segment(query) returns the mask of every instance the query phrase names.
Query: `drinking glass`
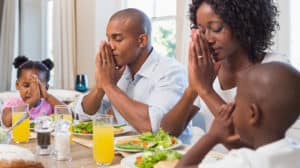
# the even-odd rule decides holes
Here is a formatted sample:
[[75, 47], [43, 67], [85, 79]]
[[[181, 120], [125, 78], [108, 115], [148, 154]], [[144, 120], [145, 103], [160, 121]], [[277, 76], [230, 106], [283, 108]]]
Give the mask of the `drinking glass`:
[[[24, 120], [18, 125], [14, 128], [13, 127], [12, 134], [13, 140], [17, 143], [28, 142], [30, 133], [30, 126], [29, 117], [28, 117]], [[12, 109], [12, 125], [14, 125], [24, 114], [25, 116], [27, 112], [28, 114], [29, 109], [29, 105], [28, 104], [24, 104], [24, 105], [17, 106], [13, 106]]]
[[108, 167], [112, 162], [114, 158], [114, 135], [112, 123], [113, 121], [113, 116], [109, 115], [99, 115], [94, 118], [93, 123], [93, 153], [94, 159], [99, 167]]
[[73, 120], [71, 108], [66, 105], [56, 105], [54, 108], [54, 119], [55, 121], [60, 120], [65, 120], [69, 122], [71, 126], [69, 127], [70, 135], [70, 142], [72, 142], [72, 137], [73, 139], [72, 132], [72, 124]]
[[60, 119], [63, 119], [70, 122], [71, 124], [73, 120], [72, 116], [72, 113], [70, 107], [69, 107], [66, 105], [56, 105], [54, 108], [54, 120], [56, 121]]

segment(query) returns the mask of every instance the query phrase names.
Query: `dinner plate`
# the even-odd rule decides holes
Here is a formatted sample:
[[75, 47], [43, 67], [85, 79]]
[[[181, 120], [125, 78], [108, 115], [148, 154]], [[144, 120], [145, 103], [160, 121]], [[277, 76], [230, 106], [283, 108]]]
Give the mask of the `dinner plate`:
[[[122, 159], [120, 164], [122, 168], [137, 168], [134, 163], [135, 163], [136, 157], [140, 156], [146, 153], [144, 152], [140, 152], [142, 153], [137, 153], [126, 157]], [[210, 152], [206, 155], [201, 164], [205, 164], [203, 165], [210, 163], [215, 162], [222, 159], [225, 156], [221, 153], [212, 151], [213, 152]], [[179, 151], [178, 152], [183, 154], [185, 152]]]
[[[127, 152], [141, 152], [144, 150], [142, 149], [125, 149], [117, 147], [116, 145], [119, 140], [126, 139], [132, 137], [136, 137], [134, 136], [121, 136], [123, 137], [119, 137], [115, 138], [115, 144], [114, 146], [115, 150]], [[181, 140], [179, 139], [177, 139], [177, 144], [175, 144], [165, 149], [175, 149], [179, 147], [183, 144]]]
[[[125, 126], [121, 128], [125, 129], [121, 132], [116, 133], [113, 135], [117, 136], [125, 134], [131, 131], [132, 130], [130, 126]], [[73, 135], [78, 136], [88, 137], [92, 137], [93, 134], [88, 134], [78, 133], [72, 132]]]
[[120, 165], [122, 166], [120, 167], [127, 168], [136, 168], [135, 163], [134, 165], [136, 158], [137, 157], [144, 154], [143, 152], [141, 153], [137, 153], [126, 157], [122, 159]]
[[[136, 168], [138, 167], [134, 165], [136, 164], [134, 164], [137, 157], [140, 156], [141, 156], [147, 153], [148, 152], [139, 152], [141, 153], [137, 153], [126, 157], [121, 160], [120, 164], [122, 168]], [[176, 151], [182, 154], [183, 154], [186, 152], [180, 151]]]
[[132, 129], [130, 126], [124, 126], [121, 128], [125, 129], [121, 132], [116, 133], [113, 135], [118, 136], [123, 135], [133, 130]]

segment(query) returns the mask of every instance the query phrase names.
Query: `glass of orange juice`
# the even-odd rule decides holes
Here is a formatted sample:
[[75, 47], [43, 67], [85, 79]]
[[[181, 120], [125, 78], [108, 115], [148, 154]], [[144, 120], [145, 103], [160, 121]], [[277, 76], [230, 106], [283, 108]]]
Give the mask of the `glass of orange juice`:
[[53, 118], [55, 121], [59, 119], [63, 119], [70, 122], [71, 124], [73, 120], [71, 111], [70, 107], [69, 107], [66, 105], [55, 105], [54, 110], [54, 118]]
[[94, 118], [93, 123], [93, 155], [94, 159], [99, 167], [106, 167], [111, 164], [114, 158], [114, 135], [112, 123], [113, 123], [113, 116], [109, 115], [99, 115]]
[[[28, 142], [30, 133], [30, 124], [29, 117], [24, 120], [18, 125], [14, 128], [13, 127], [12, 134], [13, 140], [17, 143], [19, 143]], [[28, 104], [24, 104], [24, 105], [17, 106], [13, 106], [12, 109], [12, 125], [14, 125], [24, 114], [25, 116], [27, 112], [28, 114], [29, 109], [29, 105]]]

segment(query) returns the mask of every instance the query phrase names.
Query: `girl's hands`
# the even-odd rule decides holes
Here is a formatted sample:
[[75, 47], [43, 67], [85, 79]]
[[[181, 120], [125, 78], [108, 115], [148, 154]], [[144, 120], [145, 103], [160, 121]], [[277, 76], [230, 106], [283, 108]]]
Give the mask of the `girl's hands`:
[[196, 91], [197, 91], [200, 96], [210, 92], [213, 90], [213, 83], [215, 79], [220, 66], [219, 66], [215, 63], [214, 62], [210, 52], [208, 43], [203, 34], [198, 30], [193, 29], [192, 32], [192, 39], [190, 43], [189, 50], [189, 59], [188, 63], [189, 79], [189, 84], [192, 89]]
[[49, 95], [47, 91], [46, 87], [38, 78], [39, 89], [41, 94], [41, 98], [43, 98], [47, 100], [47, 99]]
[[30, 107], [31, 109], [31, 107], [35, 107], [39, 102], [41, 98], [41, 94], [39, 84], [39, 80], [37, 76], [36, 75], [32, 75], [30, 85], [30, 89], [31, 97], [25, 101], [27, 102], [25, 103], [28, 103]]

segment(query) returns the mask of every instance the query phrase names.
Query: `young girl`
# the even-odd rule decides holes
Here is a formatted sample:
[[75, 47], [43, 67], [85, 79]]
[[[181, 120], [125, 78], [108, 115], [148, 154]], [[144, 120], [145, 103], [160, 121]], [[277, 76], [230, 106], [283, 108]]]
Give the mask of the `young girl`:
[[6, 127], [10, 127], [12, 124], [11, 106], [15, 106], [20, 105], [25, 103], [29, 104], [29, 109], [30, 119], [34, 119], [38, 116], [43, 112], [49, 115], [53, 113], [53, 106], [63, 104], [62, 102], [61, 102], [52, 95], [46, 92], [49, 86], [48, 84], [50, 77], [50, 71], [54, 66], [53, 62], [49, 58], [42, 61], [30, 61], [27, 57], [23, 56], [18, 56], [14, 61], [13, 65], [17, 70], [17, 76], [16, 87], [20, 94], [21, 98], [12, 98], [4, 102], [2, 109], [3, 113], [2, 114], [2, 122]]

